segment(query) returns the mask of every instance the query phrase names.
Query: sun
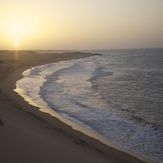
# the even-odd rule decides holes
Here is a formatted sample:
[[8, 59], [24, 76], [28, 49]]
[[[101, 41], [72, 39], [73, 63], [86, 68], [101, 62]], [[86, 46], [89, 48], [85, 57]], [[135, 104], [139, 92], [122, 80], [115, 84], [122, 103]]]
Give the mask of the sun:
[[[45, 36], [47, 37], [47, 33], [49, 32], [49, 25], [47, 29], [47, 18], [41, 8], [36, 13], [36, 7], [31, 5], [27, 6], [23, 4], [25, 3], [23, 2], [19, 4], [9, 3], [5, 1], [2, 3], [2, 7], [0, 4], [0, 47], [1, 47], [3, 43], [3, 46], [9, 49], [13, 49], [14, 48], [19, 47], [19, 49], [24, 49], [29, 46], [32, 45], [32, 46], [38, 42]], [[1, 0], [0, 3], [1, 5]]]
[[6, 21], [5, 26], [5, 30], [4, 30], [6, 34], [6, 37], [9, 41], [10, 39], [11, 44], [13, 44], [13, 46], [17, 49], [21, 41], [22, 42], [27, 42], [31, 37], [34, 31], [34, 28], [32, 23], [26, 20], [18, 18], [14, 18], [12, 19], [8, 19], [8, 21]]
[[19, 45], [19, 41], [14, 41], [14, 45], [17, 46]]
[[14, 41], [14, 46], [17, 47], [19, 46], [19, 41]]

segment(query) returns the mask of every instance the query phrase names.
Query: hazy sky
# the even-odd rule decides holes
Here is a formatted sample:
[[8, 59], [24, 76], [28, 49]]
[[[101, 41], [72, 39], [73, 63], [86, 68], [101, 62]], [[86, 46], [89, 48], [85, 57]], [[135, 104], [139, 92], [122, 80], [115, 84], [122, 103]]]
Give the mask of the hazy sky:
[[91, 49], [114, 48], [132, 48], [155, 47], [163, 47], [163, 0], [0, 0], [0, 49], [12, 49], [17, 46], [21, 49]]

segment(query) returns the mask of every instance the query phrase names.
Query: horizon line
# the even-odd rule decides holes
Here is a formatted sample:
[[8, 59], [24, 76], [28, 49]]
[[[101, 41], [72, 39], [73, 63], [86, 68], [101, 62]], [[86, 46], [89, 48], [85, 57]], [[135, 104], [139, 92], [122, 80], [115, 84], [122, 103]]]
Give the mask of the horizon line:
[[103, 48], [99, 49], [101, 48], [95, 49], [97, 48], [93, 49], [16, 49], [18, 50], [12, 49], [0, 49], [0, 51], [94, 51], [98, 50], [96, 51], [103, 50], [141, 50], [145, 49], [143, 50], [148, 49], [163, 49], [163, 47], [146, 47], [142, 48], [143, 47], [139, 48]]

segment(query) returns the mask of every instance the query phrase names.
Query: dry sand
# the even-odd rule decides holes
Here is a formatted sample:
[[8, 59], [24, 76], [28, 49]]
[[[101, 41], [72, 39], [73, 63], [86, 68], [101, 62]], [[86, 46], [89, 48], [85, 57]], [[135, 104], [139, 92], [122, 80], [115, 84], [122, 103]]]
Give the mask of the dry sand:
[[68, 52], [70, 53], [47, 54], [39, 54], [35, 52], [31, 51], [23, 51], [19, 52], [9, 51], [0, 51], [0, 163], [144, 163], [140, 160], [123, 152], [117, 150], [111, 147], [109, 147], [92, 138], [89, 137], [77, 131], [75, 131], [69, 126], [63, 123], [59, 120], [45, 113], [40, 112], [38, 109], [32, 106], [27, 103], [18, 95], [13, 91], [15, 84], [18, 79], [22, 78], [21, 73], [25, 70], [33, 66], [44, 64], [52, 62], [57, 62], [62, 60], [66, 60], [73, 59], [90, 56], [91, 54], [76, 53]]

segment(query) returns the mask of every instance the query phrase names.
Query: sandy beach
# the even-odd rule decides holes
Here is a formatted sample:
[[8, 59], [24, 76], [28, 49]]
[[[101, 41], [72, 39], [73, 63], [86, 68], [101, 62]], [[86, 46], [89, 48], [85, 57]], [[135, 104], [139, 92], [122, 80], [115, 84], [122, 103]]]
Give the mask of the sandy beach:
[[58, 62], [64, 60], [76, 59], [78, 58], [91, 56], [93, 54], [82, 53], [78, 52], [52, 53], [45, 54], [32, 51], [0, 51], [0, 162], [3, 163], [54, 163], [93, 163], [142, 163], [144, 162], [135, 157], [103, 144], [98, 141], [72, 129], [72, 128], [59, 120], [45, 113], [40, 112], [38, 109], [24, 101], [23, 98], [14, 92], [16, 81], [22, 78], [22, 72], [31, 67], [53, 62]]

